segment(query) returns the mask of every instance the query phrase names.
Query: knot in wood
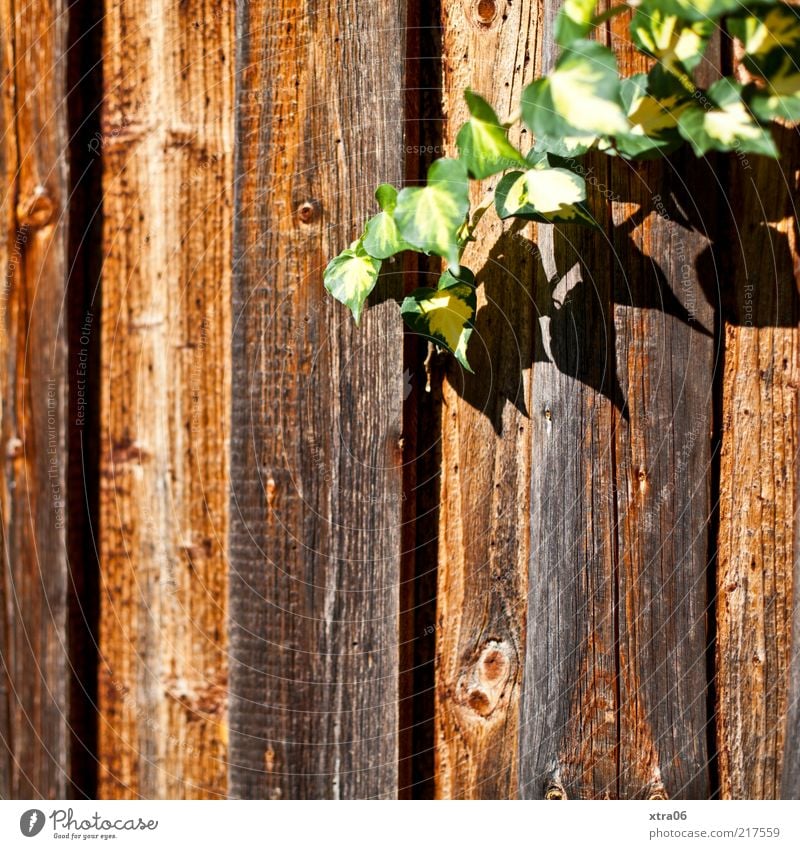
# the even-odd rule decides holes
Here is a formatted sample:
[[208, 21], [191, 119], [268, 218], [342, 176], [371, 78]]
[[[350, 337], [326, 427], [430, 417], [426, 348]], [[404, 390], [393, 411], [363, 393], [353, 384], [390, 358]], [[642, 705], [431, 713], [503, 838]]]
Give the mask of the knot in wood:
[[55, 202], [45, 186], [37, 186], [30, 197], [20, 202], [17, 211], [17, 216], [21, 226], [36, 229], [46, 226], [53, 219], [56, 208]]
[[488, 27], [493, 23], [498, 13], [496, 0], [478, 0], [474, 4], [474, 17], [478, 24], [483, 27]]
[[546, 788], [544, 796], [545, 800], [562, 800], [566, 799], [566, 793], [563, 787], [557, 783], [550, 783]]
[[296, 214], [299, 221], [305, 224], [311, 223], [313, 221], [318, 217], [318, 203], [313, 200], [308, 200], [303, 202], [297, 207]]
[[493, 639], [486, 642], [475, 659], [463, 672], [458, 683], [458, 701], [482, 718], [487, 718], [493, 713], [505, 696], [508, 683], [512, 679], [513, 665], [513, 653], [507, 641]]

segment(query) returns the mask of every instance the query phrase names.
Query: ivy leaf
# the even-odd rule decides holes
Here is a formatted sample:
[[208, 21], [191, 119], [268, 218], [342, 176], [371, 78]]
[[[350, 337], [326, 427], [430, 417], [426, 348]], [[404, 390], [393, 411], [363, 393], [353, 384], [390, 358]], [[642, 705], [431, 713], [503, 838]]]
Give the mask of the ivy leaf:
[[628, 130], [628, 124], [620, 100], [620, 80], [615, 56], [610, 50], [593, 41], [579, 40], [565, 50], [550, 76], [533, 82], [523, 91], [521, 107], [523, 120], [537, 138], [594, 135], [611, 136]]
[[471, 114], [470, 120], [461, 127], [456, 140], [460, 156], [465, 163], [470, 174], [476, 179], [482, 179], [524, 162], [523, 157], [508, 140], [505, 129], [501, 125], [492, 107], [480, 96], [468, 89], [463, 93]]
[[401, 236], [393, 215], [396, 205], [398, 193], [396, 188], [389, 184], [383, 184], [374, 192], [382, 211], [378, 214], [371, 218], [367, 224], [363, 239], [364, 248], [370, 256], [380, 259], [385, 259], [407, 249], [414, 249]]
[[621, 98], [631, 126], [629, 132], [616, 138], [616, 148], [623, 157], [637, 159], [665, 155], [678, 147], [682, 141], [677, 131], [679, 117], [690, 104], [685, 90], [674, 76], [662, 73], [659, 78], [672, 78], [674, 85], [662, 85], [660, 90], [652, 84], [653, 75], [640, 74], [621, 80]]
[[[685, 20], [700, 21], [740, 12], [745, 4], [745, 0], [641, 0], [640, 9], [649, 15], [660, 11], [668, 15], [675, 15]], [[746, 0], [747, 5], [751, 6], [764, 5], [772, 5], [775, 0]]]
[[[536, 154], [547, 153], [565, 159], [576, 159], [589, 151], [598, 141], [597, 137], [592, 135], [585, 136], [558, 137], [541, 136], [536, 138], [531, 152]], [[529, 164], [535, 164], [528, 155], [527, 160]]]
[[745, 87], [743, 96], [753, 112], [760, 121], [769, 122], [777, 118], [790, 123], [800, 122], [800, 70], [791, 59], [787, 58], [781, 70], [766, 80], [763, 88], [752, 84]]
[[681, 19], [676, 14], [666, 14], [660, 7], [645, 11], [639, 8], [633, 15], [630, 26], [632, 39], [637, 48], [661, 61], [667, 68], [683, 68], [690, 71], [696, 67], [705, 52], [709, 40], [716, 28], [715, 22], [709, 18], [688, 22]]
[[518, 218], [549, 223], [580, 223], [594, 225], [594, 220], [586, 208], [586, 182], [583, 177], [566, 168], [535, 167], [524, 172], [515, 171], [505, 175], [498, 185], [495, 194], [495, 208], [500, 219]]
[[394, 215], [402, 238], [417, 249], [444, 257], [452, 268], [458, 268], [460, 254], [459, 233], [469, 210], [469, 187], [466, 166], [461, 160], [443, 158], [433, 162], [428, 172], [427, 186], [406, 188], [399, 193]]
[[797, 63], [800, 58], [800, 10], [781, 3], [767, 10], [759, 10], [742, 17], [732, 18], [727, 22], [730, 33], [741, 41], [744, 48], [743, 64], [751, 73], [768, 78], [776, 73], [781, 74], [787, 59], [792, 60]]
[[555, 41], [562, 48], [570, 46], [574, 42], [587, 36], [592, 28], [594, 10], [596, 5], [596, 0], [565, 0], [560, 9], [555, 22]]
[[685, 110], [679, 120], [678, 126], [681, 136], [691, 143], [696, 155], [702, 156], [709, 150], [749, 152], [777, 158], [778, 152], [770, 133], [756, 122], [742, 98], [742, 86], [727, 78], [723, 78], [715, 83], [707, 92], [707, 98], [713, 108], [706, 110], [695, 102]]
[[329, 262], [324, 272], [324, 287], [334, 298], [347, 306], [352, 312], [355, 322], [359, 323], [365, 301], [375, 286], [381, 267], [381, 261], [369, 255], [364, 248], [363, 244], [360, 240], [352, 243], [350, 247]]
[[477, 302], [473, 274], [466, 269], [462, 269], [457, 275], [448, 270], [441, 277], [437, 288], [419, 288], [406, 297], [401, 306], [401, 314], [411, 329], [427, 337], [441, 347], [452, 353], [464, 368], [472, 372], [466, 356], [468, 342], [474, 327], [473, 322], [477, 307]]

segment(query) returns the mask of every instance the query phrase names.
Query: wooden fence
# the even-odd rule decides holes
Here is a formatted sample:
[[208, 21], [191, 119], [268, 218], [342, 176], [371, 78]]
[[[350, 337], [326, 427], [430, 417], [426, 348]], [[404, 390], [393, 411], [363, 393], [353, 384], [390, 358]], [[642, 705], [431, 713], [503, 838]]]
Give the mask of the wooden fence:
[[[436, 269], [429, 261], [395, 266], [359, 329], [322, 290], [322, 269], [370, 214], [375, 184], [419, 180], [431, 159], [453, 149], [468, 84], [509, 113], [526, 83], [555, 59], [550, 28], [559, 3], [528, 0], [350, 0], [342, 4], [217, 0], [29, 3], [0, 0], [1, 420], [0, 797], [329, 798], [375, 797], [538, 798], [767, 798], [800, 796], [800, 664], [789, 644], [800, 601], [796, 584], [800, 254], [796, 209], [800, 146], [795, 130], [780, 130], [781, 162], [736, 156], [637, 164], [590, 158], [587, 181], [607, 224], [601, 234], [492, 223], [469, 251], [480, 289], [472, 376], [401, 329], [394, 298]], [[620, 17], [599, 34], [620, 52], [625, 73], [641, 70]], [[729, 44], [717, 39], [706, 60], [708, 76], [736, 67]]]

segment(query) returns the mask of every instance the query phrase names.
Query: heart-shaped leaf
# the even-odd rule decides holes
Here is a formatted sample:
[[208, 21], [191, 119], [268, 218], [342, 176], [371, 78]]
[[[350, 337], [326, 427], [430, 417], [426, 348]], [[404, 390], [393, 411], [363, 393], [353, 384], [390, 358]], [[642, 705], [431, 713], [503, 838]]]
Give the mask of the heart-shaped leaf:
[[470, 120], [461, 127], [456, 140], [460, 157], [465, 163], [471, 176], [477, 179], [484, 178], [524, 163], [524, 158], [508, 140], [505, 129], [501, 126], [498, 118], [490, 105], [478, 95], [468, 89], [464, 95], [471, 114]]
[[674, 14], [667, 14], [661, 9], [653, 9], [646, 11], [638, 9], [632, 17], [630, 30], [633, 42], [640, 50], [658, 59], [668, 68], [683, 68], [690, 71], [696, 67], [705, 52], [709, 40], [716, 28], [715, 22], [708, 18], [695, 21], [686, 21]]
[[414, 248], [402, 238], [393, 215], [395, 209], [398, 194], [397, 189], [389, 184], [383, 184], [376, 190], [375, 194], [382, 211], [370, 219], [366, 226], [363, 238], [363, 244], [367, 253], [375, 258], [384, 259], [392, 256], [404, 250]]
[[437, 289], [427, 287], [418, 289], [405, 298], [401, 307], [401, 314], [411, 329], [425, 336], [454, 355], [459, 363], [468, 371], [472, 371], [467, 359], [467, 346], [473, 330], [473, 322], [477, 307], [477, 302], [472, 273], [463, 268], [458, 276], [448, 272], [442, 275]]
[[707, 99], [712, 108], [705, 109], [695, 101], [680, 117], [678, 126], [681, 135], [690, 142], [696, 154], [700, 157], [710, 150], [749, 152], [777, 158], [778, 152], [770, 133], [756, 122], [742, 98], [742, 86], [726, 77], [715, 83], [707, 92]]
[[332, 296], [350, 309], [357, 324], [359, 323], [365, 301], [377, 282], [382, 262], [366, 253], [362, 241], [357, 241], [329, 262], [324, 272], [324, 284], [326, 289]]
[[583, 177], [566, 168], [537, 167], [524, 172], [511, 172], [502, 179], [495, 192], [495, 207], [500, 218], [505, 219], [512, 217], [551, 223], [577, 223], [595, 225], [594, 221], [585, 206], [586, 194], [586, 183]]
[[523, 92], [521, 107], [523, 119], [536, 137], [556, 137], [588, 135], [611, 136], [628, 131], [628, 124], [620, 99], [620, 82], [615, 55], [597, 42], [581, 40], [573, 43], [562, 55], [550, 76], [533, 82]]
[[459, 233], [469, 210], [469, 187], [466, 166], [458, 159], [438, 159], [430, 166], [426, 187], [405, 188], [399, 193], [394, 214], [402, 238], [419, 250], [444, 257], [452, 268], [458, 268], [461, 247]]

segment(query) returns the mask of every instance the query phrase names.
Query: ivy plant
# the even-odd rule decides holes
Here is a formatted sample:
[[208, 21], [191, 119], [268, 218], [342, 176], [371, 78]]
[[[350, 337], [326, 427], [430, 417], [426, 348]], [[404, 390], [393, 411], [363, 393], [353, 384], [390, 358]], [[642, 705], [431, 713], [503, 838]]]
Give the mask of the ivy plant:
[[[586, 170], [579, 160], [592, 149], [631, 161], [663, 156], [688, 143], [698, 157], [715, 150], [778, 156], [770, 127], [773, 122], [800, 122], [800, 8], [768, 0], [632, 0], [597, 14], [595, 0], [565, 0], [557, 17], [554, 36], [560, 52], [551, 74], [530, 83], [523, 91], [518, 116], [503, 122], [485, 99], [469, 89], [464, 94], [470, 117], [456, 136], [457, 158], [440, 158], [431, 164], [425, 185], [401, 189], [384, 183], [374, 192], [379, 210], [367, 223], [361, 236], [327, 265], [324, 274], [325, 288], [360, 320], [366, 300], [376, 284], [383, 261], [407, 250], [440, 256], [447, 265], [435, 288], [419, 288], [402, 301], [400, 312], [407, 325], [453, 355], [468, 370], [467, 348], [476, 312], [476, 279], [460, 259], [486, 209], [492, 204], [499, 218], [558, 224], [598, 226], [587, 201]], [[712, 35], [720, 26], [738, 40], [747, 83], [726, 76], [701, 90], [693, 76]], [[615, 53], [589, 36], [611, 16], [630, 10], [630, 37], [636, 48], [653, 61], [649, 72], [621, 78]], [[491, 202], [470, 209], [470, 182], [501, 175]], [[521, 120], [533, 137], [532, 149], [524, 154], [510, 142], [507, 131]]]

